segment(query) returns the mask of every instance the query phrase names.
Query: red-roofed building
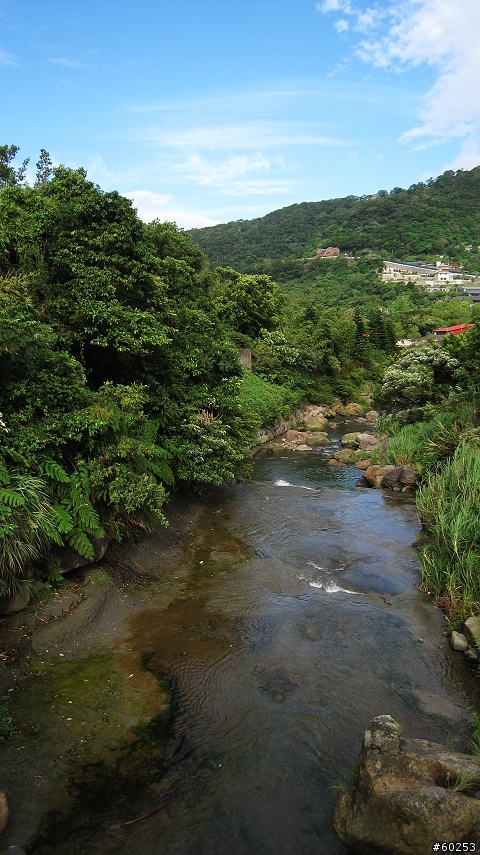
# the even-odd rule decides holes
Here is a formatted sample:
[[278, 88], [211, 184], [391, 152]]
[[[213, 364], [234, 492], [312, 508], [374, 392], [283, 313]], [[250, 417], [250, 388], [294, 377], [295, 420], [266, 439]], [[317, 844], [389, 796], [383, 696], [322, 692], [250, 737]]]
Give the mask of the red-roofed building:
[[440, 342], [446, 334], [458, 335], [467, 331], [475, 326], [475, 324], [459, 324], [441, 328], [436, 328], [434, 331], [434, 337], [436, 342]]
[[316, 250], [315, 257], [320, 258], [332, 257], [335, 256], [340, 255], [340, 249], [337, 247], [329, 247], [325, 248], [321, 248]]

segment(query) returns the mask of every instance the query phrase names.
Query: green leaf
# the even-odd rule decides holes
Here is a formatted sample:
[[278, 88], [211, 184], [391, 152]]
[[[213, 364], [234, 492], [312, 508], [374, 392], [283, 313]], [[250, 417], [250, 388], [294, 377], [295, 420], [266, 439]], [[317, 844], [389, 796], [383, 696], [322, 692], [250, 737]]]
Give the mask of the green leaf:
[[67, 534], [72, 530], [73, 526], [73, 522], [70, 514], [62, 507], [56, 504], [53, 508], [54, 521], [57, 527], [58, 531], [62, 534]]
[[18, 492], [14, 490], [6, 488], [0, 488], [0, 501], [6, 505], [12, 507], [19, 507], [25, 505], [25, 498]]
[[70, 477], [60, 465], [54, 461], [48, 459], [45, 463], [43, 468], [45, 472], [51, 479], [56, 481], [60, 483], [67, 483], [70, 481]]
[[93, 561], [95, 557], [94, 549], [88, 537], [80, 528], [75, 527], [67, 535], [67, 541], [72, 548], [73, 548], [83, 557]]

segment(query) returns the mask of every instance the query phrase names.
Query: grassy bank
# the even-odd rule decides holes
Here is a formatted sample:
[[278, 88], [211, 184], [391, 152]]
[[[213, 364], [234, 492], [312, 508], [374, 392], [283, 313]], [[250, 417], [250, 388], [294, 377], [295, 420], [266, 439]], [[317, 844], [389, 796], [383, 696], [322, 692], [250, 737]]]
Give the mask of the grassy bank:
[[387, 461], [396, 465], [413, 465], [420, 476], [420, 487], [417, 493], [417, 507], [424, 529], [425, 536], [420, 552], [423, 586], [443, 608], [453, 626], [460, 625], [469, 614], [480, 613], [480, 427], [479, 414], [474, 404], [452, 398], [450, 406], [433, 414], [431, 419], [401, 427], [391, 440], [386, 453]]
[[258, 428], [275, 424], [279, 419], [287, 417], [300, 403], [304, 393], [299, 390], [293, 390], [281, 385], [275, 385], [249, 371], [244, 371], [239, 394], [239, 402], [243, 411], [253, 416]]

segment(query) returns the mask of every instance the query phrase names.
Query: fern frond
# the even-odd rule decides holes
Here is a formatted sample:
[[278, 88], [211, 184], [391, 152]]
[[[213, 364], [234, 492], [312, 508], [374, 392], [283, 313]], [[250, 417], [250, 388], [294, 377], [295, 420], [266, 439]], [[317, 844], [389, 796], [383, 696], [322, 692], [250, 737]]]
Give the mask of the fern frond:
[[84, 530], [91, 535], [101, 530], [100, 520], [98, 514], [90, 503], [78, 507], [77, 510], [78, 518]]
[[89, 497], [91, 490], [88, 468], [87, 463], [80, 457], [76, 457], [76, 467], [78, 478], [78, 483], [81, 484], [85, 497]]
[[168, 464], [162, 461], [159, 462], [154, 460], [143, 458], [139, 464], [139, 471], [150, 472], [163, 483], [171, 487], [175, 482], [174, 476], [172, 471]]
[[62, 506], [56, 505], [52, 508], [53, 512], [54, 520], [58, 530], [62, 534], [66, 534], [72, 530], [73, 526], [73, 522], [70, 513], [65, 509]]
[[67, 535], [67, 543], [71, 546], [83, 557], [93, 561], [95, 556], [93, 547], [87, 535], [79, 527], [74, 527]]
[[159, 426], [159, 422], [155, 419], [147, 419], [142, 423], [142, 428], [138, 437], [146, 444], [152, 445], [156, 442]]
[[70, 477], [60, 465], [54, 461], [48, 460], [44, 463], [43, 470], [51, 479], [60, 483], [67, 483], [70, 481]]
[[10, 507], [19, 507], [25, 505], [25, 499], [23, 495], [15, 490], [7, 488], [0, 488], [0, 502]]

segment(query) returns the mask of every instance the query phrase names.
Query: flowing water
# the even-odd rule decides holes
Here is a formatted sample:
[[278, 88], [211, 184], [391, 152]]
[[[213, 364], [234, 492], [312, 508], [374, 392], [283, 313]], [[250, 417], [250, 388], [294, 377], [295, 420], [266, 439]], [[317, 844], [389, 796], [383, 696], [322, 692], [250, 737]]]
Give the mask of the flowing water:
[[[168, 721], [163, 716], [160, 729], [152, 727], [124, 767], [98, 766], [90, 778], [79, 779], [75, 813], [46, 821], [44, 835], [30, 851], [43, 855], [117, 852], [127, 855], [335, 855], [345, 852], [331, 827], [337, 782], [346, 780], [360, 747], [365, 727], [373, 716], [388, 712], [402, 723], [406, 735], [444, 742], [450, 738], [460, 749], [467, 738], [478, 687], [461, 655], [452, 653], [442, 635], [444, 617], [419, 590], [419, 568], [411, 544], [419, 529], [414, 503], [355, 486], [359, 473], [354, 467], [327, 467], [323, 448], [309, 453], [264, 451], [256, 462], [253, 481], [217, 492], [204, 504], [194, 536], [184, 554], [182, 587], [168, 605], [154, 602], [131, 619], [128, 634], [116, 643], [117, 654], [133, 649], [141, 655], [145, 671], [169, 682], [171, 706]], [[121, 823], [149, 812], [165, 801], [163, 808], [129, 827]]]

